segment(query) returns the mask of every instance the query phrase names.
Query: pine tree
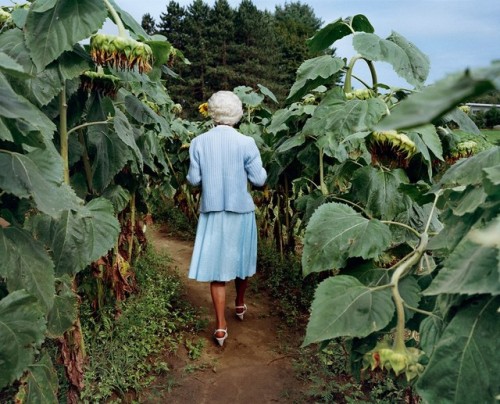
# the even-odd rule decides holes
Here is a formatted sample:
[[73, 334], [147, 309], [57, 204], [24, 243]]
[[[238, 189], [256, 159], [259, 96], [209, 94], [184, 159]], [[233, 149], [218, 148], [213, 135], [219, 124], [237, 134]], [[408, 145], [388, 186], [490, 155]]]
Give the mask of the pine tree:
[[209, 47], [212, 57], [207, 69], [207, 88], [212, 92], [220, 90], [232, 90], [237, 79], [236, 75], [233, 68], [230, 64], [230, 54], [234, 45], [234, 37], [235, 29], [234, 16], [235, 12], [230, 6], [227, 0], [216, 0], [214, 6], [210, 11], [208, 25]]
[[232, 56], [232, 62], [236, 72], [240, 79], [240, 85], [246, 85], [256, 89], [258, 83], [270, 88], [274, 93], [280, 84], [276, 80], [278, 73], [279, 51], [273, 27], [274, 19], [270, 13], [258, 10], [251, 0], [242, 0], [236, 13], [235, 20], [235, 38], [236, 42]]
[[298, 2], [285, 3], [284, 7], [280, 6], [275, 6], [275, 30], [280, 46], [281, 55], [280, 68], [280, 79], [288, 89], [295, 82], [296, 71], [302, 62], [319, 55], [309, 50], [306, 44], [306, 40], [311, 37], [322, 26], [322, 20], [316, 17], [313, 10], [309, 5]]
[[181, 50], [185, 47], [186, 37], [185, 27], [186, 9], [181, 6], [177, 2], [172, 0], [167, 4], [166, 13], [160, 13], [160, 21], [157, 27], [158, 28], [158, 32], [165, 36], [170, 43], [177, 49]]
[[152, 35], [156, 33], [156, 23], [153, 17], [148, 13], [143, 15], [141, 23], [142, 28], [150, 35]]

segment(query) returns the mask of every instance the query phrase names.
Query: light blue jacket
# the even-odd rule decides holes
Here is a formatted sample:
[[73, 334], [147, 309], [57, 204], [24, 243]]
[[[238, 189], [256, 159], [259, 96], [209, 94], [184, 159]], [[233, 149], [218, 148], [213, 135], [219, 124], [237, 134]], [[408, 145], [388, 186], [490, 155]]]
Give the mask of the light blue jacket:
[[193, 185], [202, 185], [201, 212], [226, 211], [241, 213], [246, 213], [256, 210], [252, 198], [248, 191], [247, 185], [249, 181], [256, 186], [264, 185], [267, 175], [262, 163], [259, 151], [253, 138], [243, 135], [233, 128], [225, 125], [219, 125], [214, 128], [194, 138], [191, 142], [189, 151], [190, 155], [190, 165], [187, 177], [188, 182]]

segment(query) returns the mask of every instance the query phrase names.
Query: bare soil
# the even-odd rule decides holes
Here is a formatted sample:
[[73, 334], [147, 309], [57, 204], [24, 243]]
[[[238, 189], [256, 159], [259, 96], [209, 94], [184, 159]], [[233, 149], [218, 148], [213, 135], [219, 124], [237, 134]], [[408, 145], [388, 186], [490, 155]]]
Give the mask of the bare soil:
[[256, 403], [289, 403], [302, 402], [302, 383], [296, 379], [292, 365], [293, 352], [299, 344], [299, 340], [293, 343], [290, 351], [290, 339], [283, 340], [283, 327], [279, 327], [280, 319], [272, 313], [273, 302], [266, 296], [252, 288], [252, 282], [257, 282], [256, 276], [251, 279], [245, 300], [248, 310], [242, 322], [234, 314], [235, 291], [233, 282], [227, 284], [226, 317], [228, 324], [228, 336], [222, 348], [217, 345], [212, 336], [214, 327], [213, 310], [208, 283], [199, 282], [188, 279], [187, 275], [194, 242], [173, 238], [164, 231], [156, 229], [149, 234], [149, 238], [157, 250], [168, 253], [173, 259], [173, 264], [184, 278], [186, 298], [195, 308], [199, 308], [201, 315], [206, 321], [207, 327], [191, 339], [195, 345], [202, 338], [203, 349], [198, 359], [190, 359], [185, 346], [179, 346], [178, 352], [169, 355], [166, 359], [169, 364], [170, 371], [156, 379], [152, 386], [138, 398], [141, 403], [251, 404]]

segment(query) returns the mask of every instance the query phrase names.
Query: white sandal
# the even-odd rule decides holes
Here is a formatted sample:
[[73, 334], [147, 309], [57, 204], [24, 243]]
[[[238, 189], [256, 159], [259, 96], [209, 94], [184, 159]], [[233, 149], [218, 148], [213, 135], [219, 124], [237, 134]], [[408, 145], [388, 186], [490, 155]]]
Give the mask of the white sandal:
[[[216, 329], [214, 332], [214, 337], [220, 346], [223, 346], [224, 342], [228, 335], [227, 328], [223, 329]], [[219, 332], [223, 332], [224, 334], [224, 336], [222, 337], [218, 337], [215, 335]]]
[[237, 312], [235, 313], [237, 317], [241, 320], [245, 319], [244, 318], [244, 314], [246, 313], [247, 309], [247, 307], [245, 303], [244, 305], [240, 306], [236, 306], [235, 309], [243, 309], [243, 311], [241, 312]]

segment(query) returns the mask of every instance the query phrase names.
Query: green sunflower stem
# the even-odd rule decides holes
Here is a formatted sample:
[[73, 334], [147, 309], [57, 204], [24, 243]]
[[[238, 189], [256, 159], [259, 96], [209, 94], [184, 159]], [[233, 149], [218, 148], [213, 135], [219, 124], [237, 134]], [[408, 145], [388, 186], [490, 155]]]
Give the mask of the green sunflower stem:
[[59, 96], [59, 124], [60, 146], [60, 151], [63, 162], [63, 178], [65, 183], [70, 184], [69, 169], [68, 144], [67, 114], [67, 112], [66, 87], [64, 83]]
[[397, 352], [404, 352], [406, 348], [404, 335], [405, 331], [405, 321], [406, 323], [404, 308], [404, 302], [399, 291], [399, 282], [402, 276], [412, 267], [419, 262], [420, 259], [427, 247], [428, 241], [428, 237], [427, 233], [420, 234], [420, 242], [418, 246], [410, 257], [399, 265], [394, 272], [391, 278], [391, 284], [393, 299], [396, 307], [397, 319], [393, 349]]
[[344, 86], [344, 92], [347, 93], [352, 91], [352, 82], [353, 72], [354, 66], [358, 60], [362, 59], [366, 62], [369, 68], [372, 80], [372, 89], [377, 93], [378, 78], [376, 72], [375, 67], [372, 61], [364, 58], [358, 54], [350, 59], [345, 77]]
[[128, 38], [128, 35], [126, 30], [120, 17], [115, 9], [108, 0], [103, 0], [114, 21], [118, 28], [119, 32], [119, 36], [124, 38]]

